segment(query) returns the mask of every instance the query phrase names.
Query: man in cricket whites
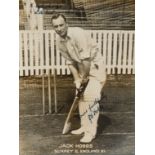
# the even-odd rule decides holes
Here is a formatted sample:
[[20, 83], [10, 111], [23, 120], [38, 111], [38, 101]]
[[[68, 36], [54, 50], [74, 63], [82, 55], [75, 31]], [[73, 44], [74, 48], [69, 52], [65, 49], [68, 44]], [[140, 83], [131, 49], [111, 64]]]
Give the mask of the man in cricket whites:
[[89, 78], [89, 81], [87, 86], [84, 92], [82, 98], [81, 96], [78, 104], [79, 112], [79, 113], [81, 121], [81, 126], [79, 129], [71, 131], [72, 134], [83, 134], [84, 132], [84, 136], [80, 140], [81, 143], [89, 143], [95, 138], [97, 130], [99, 114], [99, 101], [101, 97], [101, 91], [105, 83], [106, 79], [106, 75], [105, 66], [103, 61], [103, 57], [101, 57], [101, 53], [98, 49], [97, 45], [95, 45], [92, 41], [91, 43], [91, 38], [87, 36], [86, 31], [80, 28], [76, 27], [72, 28], [68, 28], [68, 24], [67, 23], [66, 18], [63, 14], [55, 13], [54, 13], [51, 19], [52, 24], [53, 28], [58, 35], [57, 38], [57, 44], [58, 48], [62, 55], [67, 61], [66, 61], [69, 68], [73, 76], [75, 85], [77, 90], [78, 90], [81, 85], [85, 80], [83, 79]]

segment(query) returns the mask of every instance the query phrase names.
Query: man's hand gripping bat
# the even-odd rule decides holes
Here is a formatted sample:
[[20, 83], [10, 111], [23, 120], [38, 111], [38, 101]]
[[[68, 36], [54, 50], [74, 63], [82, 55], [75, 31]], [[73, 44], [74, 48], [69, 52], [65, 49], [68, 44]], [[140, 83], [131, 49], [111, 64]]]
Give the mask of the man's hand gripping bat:
[[71, 127], [71, 119], [73, 116], [74, 112], [76, 109], [78, 105], [78, 103], [80, 96], [82, 96], [85, 90], [85, 88], [86, 88], [89, 81], [89, 79], [85, 79], [82, 83], [79, 89], [77, 89], [77, 93], [75, 97], [72, 105], [69, 112], [65, 122], [64, 127], [62, 133], [63, 134], [65, 134], [69, 132]]

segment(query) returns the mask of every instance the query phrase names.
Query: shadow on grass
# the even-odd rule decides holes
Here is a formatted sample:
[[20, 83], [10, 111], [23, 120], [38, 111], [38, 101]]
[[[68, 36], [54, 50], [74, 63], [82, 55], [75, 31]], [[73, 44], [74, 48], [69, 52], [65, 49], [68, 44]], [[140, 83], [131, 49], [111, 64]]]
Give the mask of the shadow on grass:
[[97, 134], [101, 134], [103, 131], [103, 129], [104, 131], [106, 127], [107, 128], [110, 124], [111, 126], [111, 122], [110, 118], [104, 115], [101, 115], [101, 113], [98, 121], [98, 127]]

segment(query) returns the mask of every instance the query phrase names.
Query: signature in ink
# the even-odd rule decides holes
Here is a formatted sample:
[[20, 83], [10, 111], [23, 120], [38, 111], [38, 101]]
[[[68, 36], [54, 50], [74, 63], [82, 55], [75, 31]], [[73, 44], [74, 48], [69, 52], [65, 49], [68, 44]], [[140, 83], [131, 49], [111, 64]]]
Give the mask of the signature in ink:
[[92, 123], [94, 118], [97, 113], [99, 113], [100, 109], [98, 103], [101, 104], [103, 102], [107, 101], [107, 95], [106, 95], [103, 93], [102, 92], [101, 99], [96, 98], [93, 104], [94, 105], [89, 105], [89, 108], [84, 112], [80, 115], [80, 119], [81, 118], [87, 114], [88, 120], [89, 118], [90, 123]]
[[82, 115], [79, 116], [81, 117], [86, 116], [84, 115], [89, 114], [87, 115], [89, 120], [90, 120], [90, 122], [91, 124], [94, 117], [99, 111], [99, 105], [97, 105], [99, 102], [98, 98], [97, 100], [96, 98], [93, 104], [94, 105], [89, 105], [88, 111], [87, 109]]
[[[95, 99], [94, 104], [91, 106], [89, 105], [89, 113], [88, 113], [88, 118], [92, 124], [92, 121], [95, 115], [99, 112], [99, 105], [97, 105], [99, 103], [99, 100], [98, 99]], [[96, 105], [96, 106], [95, 106]]]

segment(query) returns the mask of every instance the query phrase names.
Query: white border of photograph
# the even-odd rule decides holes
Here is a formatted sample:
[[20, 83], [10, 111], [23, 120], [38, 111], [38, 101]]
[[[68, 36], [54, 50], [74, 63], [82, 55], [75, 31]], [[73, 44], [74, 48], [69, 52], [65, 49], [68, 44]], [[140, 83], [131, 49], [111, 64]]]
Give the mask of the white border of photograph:
[[18, 19], [19, 15], [19, 1], [10, 1], [6, 0], [8, 1], [1, 1], [0, 16], [1, 21], [0, 28], [0, 106], [0, 123], [1, 121], [0, 128], [0, 154], [3, 155], [15, 155], [19, 154], [19, 100], [19, 86], [18, 88], [19, 82], [18, 66], [19, 58], [18, 60], [19, 50], [18, 48], [19, 44], [18, 39], [19, 23]]
[[[136, 155], [151, 155], [155, 154], [155, 110], [155, 70], [155, 25], [154, 14], [155, 16], [154, 0], [143, 1], [141, 0], [136, 0], [136, 45], [135, 49], [136, 57], [136, 103], [135, 101], [136, 109]], [[0, 50], [0, 69], [1, 73], [0, 78], [0, 105], [1, 103], [0, 112], [0, 120], [1, 124], [0, 131], [0, 139], [1, 145], [0, 154], [10, 155], [13, 154], [19, 154], [19, 93], [19, 83], [18, 64], [19, 60], [18, 57], [19, 51], [18, 47], [19, 43], [18, 41], [19, 15], [19, 1], [2, 1], [1, 4], [0, 15], [1, 19], [0, 30], [0, 43], [1, 41]]]
[[136, 74], [135, 72], [136, 78], [136, 94], [135, 98], [136, 98], [135, 102], [136, 108], [136, 155], [147, 155], [145, 154], [151, 155], [155, 154], [155, 148], [154, 150], [155, 142], [155, 88], [155, 22], [154, 17], [155, 13], [155, 9], [154, 7], [155, 5], [153, 0], [144, 1], [140, 0], [136, 0], [136, 45], [135, 49], [136, 57]]

